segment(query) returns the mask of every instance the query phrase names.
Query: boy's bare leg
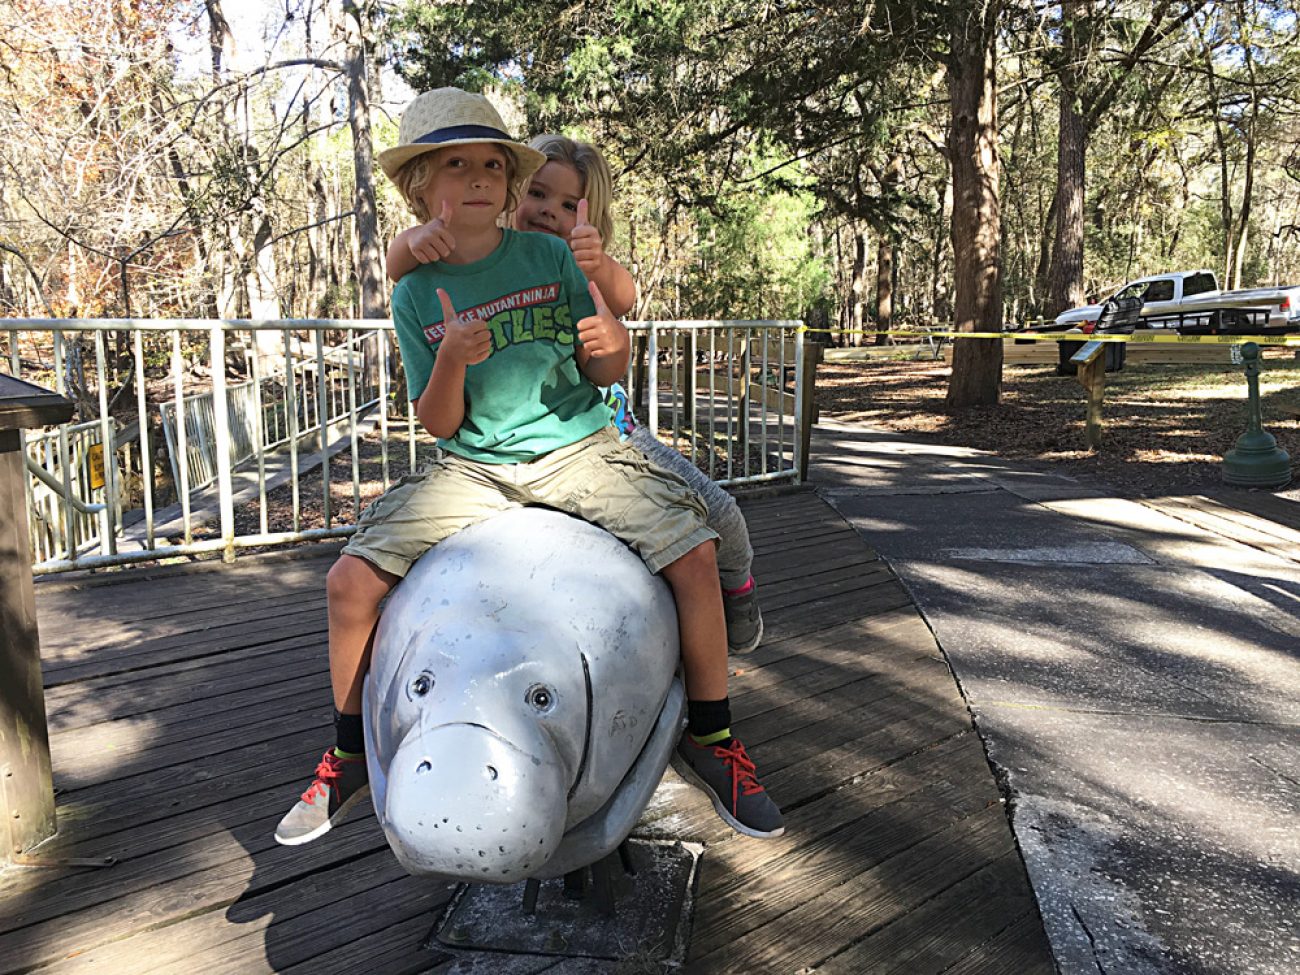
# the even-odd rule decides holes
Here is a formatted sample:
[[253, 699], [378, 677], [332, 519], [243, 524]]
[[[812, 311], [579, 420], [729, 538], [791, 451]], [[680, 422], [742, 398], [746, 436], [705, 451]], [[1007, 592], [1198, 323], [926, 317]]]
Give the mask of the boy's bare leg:
[[363, 678], [368, 669], [382, 600], [401, 578], [381, 569], [364, 559], [344, 553], [331, 569], [327, 579], [329, 651], [330, 667], [335, 709], [344, 714], [361, 714]]
[[673, 590], [679, 619], [681, 653], [688, 700], [688, 730], [677, 750], [678, 769], [708, 794], [721, 818], [738, 831], [754, 837], [780, 836], [784, 830], [781, 813], [758, 780], [755, 767], [740, 741], [731, 735], [729, 703], [727, 697], [728, 668], [726, 627], [713, 543], [703, 543], [661, 571]]
[[727, 697], [728, 670], [725, 619], [713, 544], [707, 541], [663, 569], [662, 574], [673, 590], [678, 616], [682, 659], [687, 695], [691, 700], [714, 701]]
[[352, 807], [369, 793], [361, 720], [363, 679], [369, 665], [381, 601], [400, 579], [362, 558], [344, 554], [331, 569], [327, 578], [330, 665], [339, 746], [326, 752], [316, 770], [314, 781], [276, 828], [275, 839], [283, 845], [301, 845], [322, 836], [346, 816]]

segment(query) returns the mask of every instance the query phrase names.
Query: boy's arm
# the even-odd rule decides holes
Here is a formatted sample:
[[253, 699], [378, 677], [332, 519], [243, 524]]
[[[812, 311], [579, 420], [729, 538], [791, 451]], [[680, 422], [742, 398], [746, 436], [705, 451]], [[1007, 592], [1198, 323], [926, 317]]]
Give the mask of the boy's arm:
[[595, 281], [588, 283], [588, 289], [596, 309], [596, 314], [582, 319], [577, 325], [578, 338], [581, 344], [574, 352], [580, 370], [587, 379], [597, 386], [608, 386], [622, 378], [626, 372], [630, 356], [630, 342], [627, 330], [612, 314]]
[[417, 403], [416, 414], [430, 434], [441, 439], [448, 439], [454, 436], [463, 422], [465, 413], [464, 382], [467, 367], [485, 360], [491, 352], [491, 333], [482, 321], [464, 322], [456, 312], [446, 291], [437, 289], [442, 306], [445, 331], [428, 382]]
[[386, 254], [386, 271], [390, 279], [395, 282], [424, 263], [432, 263], [444, 258], [454, 251], [456, 244], [450, 229], [453, 207], [444, 200], [440, 216], [427, 223], [402, 231], [391, 241]]

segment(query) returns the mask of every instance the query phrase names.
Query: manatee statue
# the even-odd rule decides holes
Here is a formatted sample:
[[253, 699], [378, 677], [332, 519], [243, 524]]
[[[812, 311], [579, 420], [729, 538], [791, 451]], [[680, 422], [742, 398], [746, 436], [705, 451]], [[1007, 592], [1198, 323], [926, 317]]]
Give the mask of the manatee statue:
[[627, 838], [662, 776], [683, 724], [684, 692], [675, 674], [679, 654], [677, 620], [671, 592], [624, 544], [597, 527], [548, 509], [521, 507], [463, 530], [422, 557], [392, 594], [382, 613], [365, 688], [365, 734], [374, 808], [395, 855], [408, 871], [471, 882], [512, 884], [527, 878], [552, 879], [602, 859]]

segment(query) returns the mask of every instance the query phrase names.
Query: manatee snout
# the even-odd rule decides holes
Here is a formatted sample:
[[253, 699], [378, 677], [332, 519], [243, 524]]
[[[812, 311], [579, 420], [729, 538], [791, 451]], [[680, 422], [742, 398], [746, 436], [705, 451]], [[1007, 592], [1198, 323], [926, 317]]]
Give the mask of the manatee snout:
[[524, 742], [511, 741], [480, 725], [454, 724], [409, 733], [389, 763], [384, 821], [388, 839], [399, 861], [412, 873], [431, 873], [495, 883], [515, 883], [532, 875], [551, 858], [563, 837], [568, 796], [561, 765], [543, 736]]

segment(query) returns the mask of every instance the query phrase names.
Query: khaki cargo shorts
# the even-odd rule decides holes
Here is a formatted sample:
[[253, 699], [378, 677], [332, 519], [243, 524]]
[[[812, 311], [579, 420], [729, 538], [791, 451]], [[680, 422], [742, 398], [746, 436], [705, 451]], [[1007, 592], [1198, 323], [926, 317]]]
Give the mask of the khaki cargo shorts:
[[394, 575], [403, 576], [424, 552], [459, 530], [508, 509], [530, 505], [545, 506], [582, 518], [609, 531], [636, 551], [651, 572], [657, 573], [702, 543], [719, 537], [705, 525], [706, 507], [697, 494], [675, 474], [653, 464], [636, 448], [621, 442], [612, 427], [606, 427], [585, 439], [522, 464], [484, 464], [449, 454], [424, 471], [403, 479], [368, 507], [343, 552], [361, 558]]

